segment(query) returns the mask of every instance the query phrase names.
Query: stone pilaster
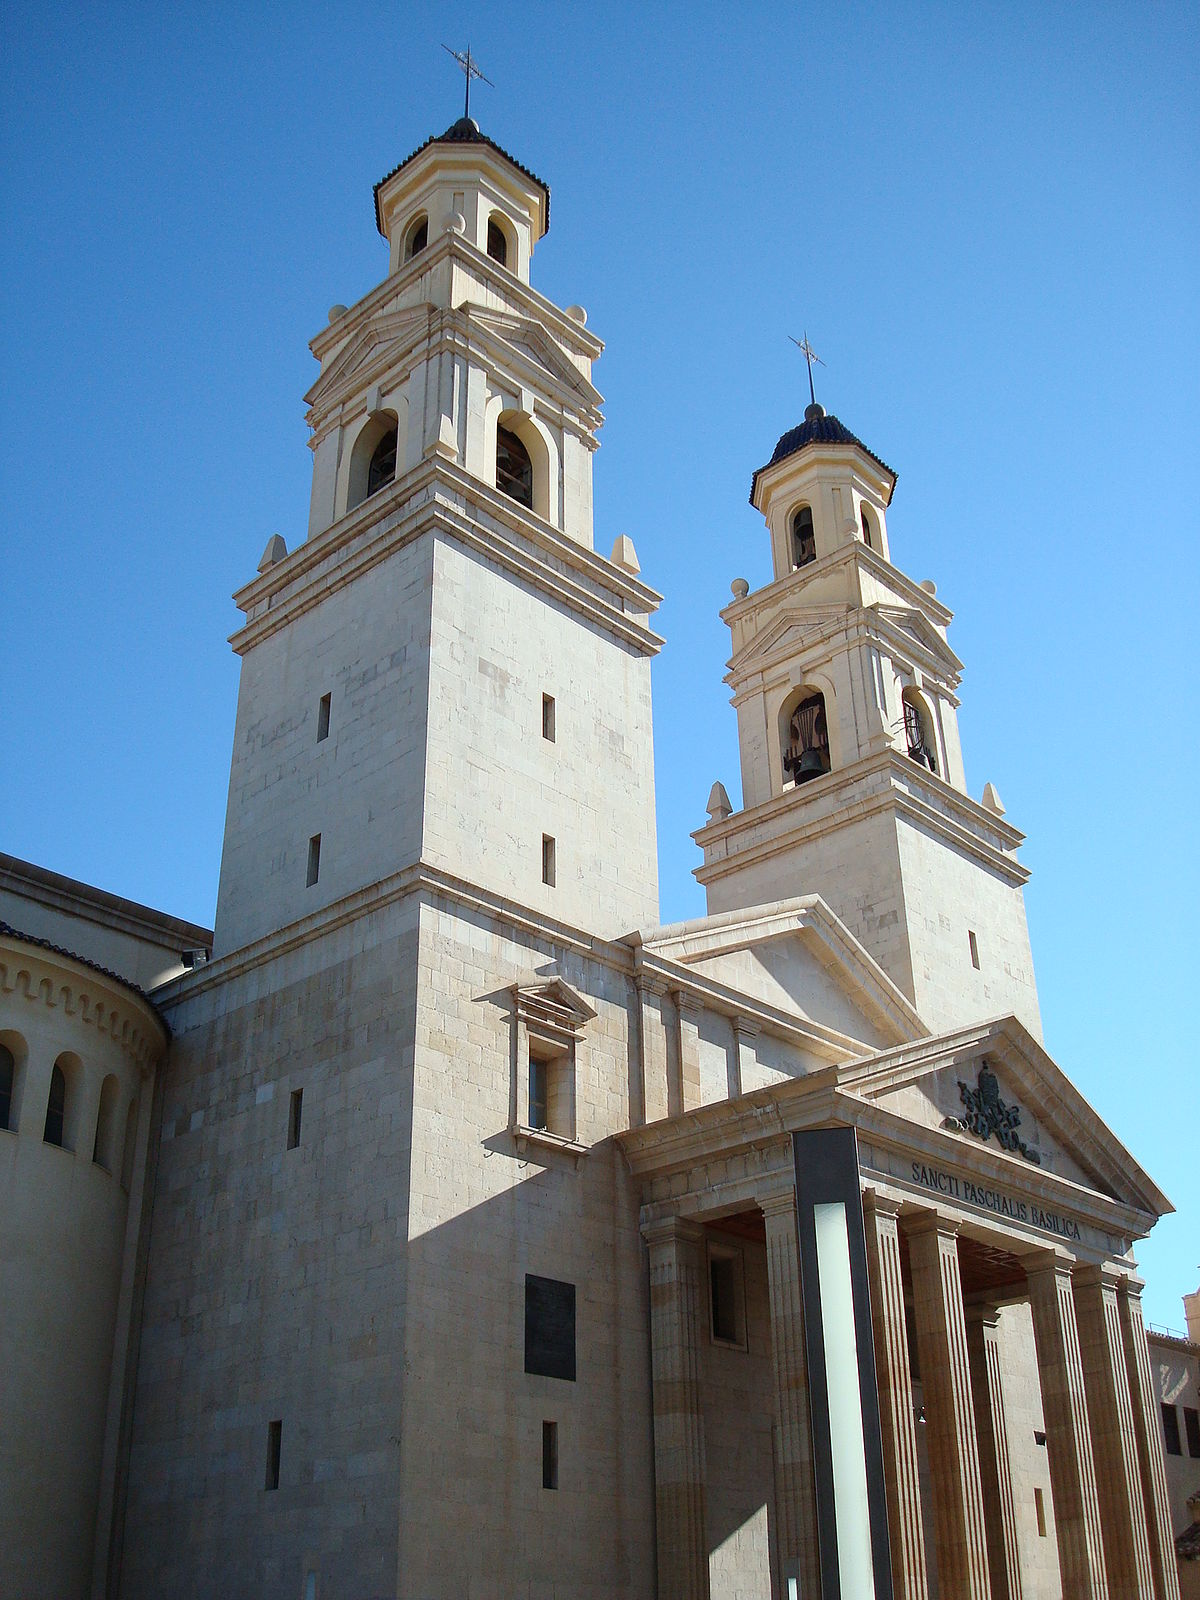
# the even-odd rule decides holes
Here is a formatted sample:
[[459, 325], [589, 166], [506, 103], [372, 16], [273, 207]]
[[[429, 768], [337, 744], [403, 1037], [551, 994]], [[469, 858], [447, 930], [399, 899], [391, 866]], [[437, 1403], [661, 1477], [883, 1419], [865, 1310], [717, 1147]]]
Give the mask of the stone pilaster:
[[756, 1062], [756, 1041], [759, 1034], [758, 1024], [740, 1017], [735, 1019], [733, 1026], [734, 1037], [735, 1077], [731, 1079], [729, 1090], [731, 1099], [747, 1092], [747, 1082], [753, 1082], [753, 1073]]
[[991, 1600], [985, 1526], [956, 1237], [958, 1224], [928, 1212], [904, 1228], [909, 1241], [914, 1295], [914, 1319], [926, 1414], [926, 1437], [933, 1483], [939, 1600]]
[[1101, 1514], [1107, 1575], [1112, 1593], [1135, 1600], [1156, 1600], [1131, 1398], [1124, 1352], [1117, 1293], [1120, 1276], [1107, 1267], [1093, 1267], [1075, 1271], [1073, 1284]]
[[636, 981], [638, 999], [640, 1028], [642, 1104], [639, 1115], [631, 1116], [632, 1126], [641, 1120], [649, 1123], [661, 1120], [669, 1115], [668, 1084], [669, 1071], [666, 1028], [662, 1013], [662, 1001], [667, 991], [663, 985], [640, 974]]
[[927, 1600], [928, 1590], [911, 1373], [909, 1360], [896, 1203], [868, 1188], [864, 1195], [864, 1217], [870, 1285], [894, 1594], [895, 1600]]
[[677, 1600], [709, 1600], [709, 1578], [705, 1518], [705, 1451], [699, 1388], [698, 1351], [704, 1295], [702, 1229], [674, 1217], [644, 1230], [649, 1253], [658, 1580], [659, 1594]]
[[966, 1314], [968, 1348], [993, 1600], [1022, 1600], [1023, 1595], [999, 1345], [999, 1311], [992, 1306], [968, 1306]]
[[1179, 1600], [1180, 1591], [1167, 1486], [1158, 1397], [1152, 1378], [1141, 1303], [1141, 1282], [1129, 1276], [1123, 1278], [1118, 1291], [1118, 1304], [1149, 1544], [1157, 1600]]
[[1084, 1377], [1071, 1281], [1071, 1262], [1047, 1250], [1025, 1258], [1043, 1400], [1060, 1569], [1064, 1594], [1075, 1600], [1108, 1600], [1108, 1588]]
[[796, 1573], [802, 1597], [821, 1593], [809, 1387], [802, 1300], [795, 1192], [790, 1185], [759, 1199], [765, 1222], [776, 1414], [775, 1435], [776, 1484], [775, 1515], [780, 1571]]
[[684, 1112], [697, 1108], [702, 1104], [699, 1050], [699, 1021], [701, 1009], [699, 1001], [690, 994], [681, 991], [674, 994], [678, 1015], [678, 1033], [680, 1084], [680, 1110]]

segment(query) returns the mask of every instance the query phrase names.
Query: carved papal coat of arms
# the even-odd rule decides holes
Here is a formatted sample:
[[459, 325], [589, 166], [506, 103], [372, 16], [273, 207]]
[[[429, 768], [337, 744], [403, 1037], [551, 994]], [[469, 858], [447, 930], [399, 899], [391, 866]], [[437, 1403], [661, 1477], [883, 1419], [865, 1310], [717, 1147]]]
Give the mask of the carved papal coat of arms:
[[1041, 1156], [1024, 1142], [1017, 1130], [1021, 1121], [1021, 1113], [1018, 1107], [1006, 1103], [1000, 1096], [998, 1081], [984, 1059], [980, 1065], [975, 1089], [959, 1079], [958, 1085], [966, 1113], [961, 1117], [947, 1116], [942, 1126], [955, 1131], [972, 1133], [985, 1143], [993, 1134], [1002, 1148], [1018, 1153], [1033, 1164], [1041, 1165]]

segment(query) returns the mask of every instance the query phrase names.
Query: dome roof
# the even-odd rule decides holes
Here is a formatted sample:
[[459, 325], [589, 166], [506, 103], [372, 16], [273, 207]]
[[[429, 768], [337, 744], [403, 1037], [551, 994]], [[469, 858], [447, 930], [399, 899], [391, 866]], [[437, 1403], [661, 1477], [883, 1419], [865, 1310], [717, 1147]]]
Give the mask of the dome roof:
[[811, 404], [806, 408], [804, 421], [781, 436], [767, 465], [757, 470], [753, 475], [750, 498], [753, 505], [758, 480], [762, 473], [810, 445], [844, 445], [854, 447], [862, 451], [891, 477], [894, 485], [897, 475], [885, 462], [872, 451], [835, 416], [827, 414], [819, 404]]
[[543, 233], [548, 231], [550, 195], [549, 187], [529, 169], [516, 160], [480, 130], [478, 123], [472, 118], [463, 116], [440, 135], [432, 136], [382, 178], [374, 187], [377, 226], [380, 233], [384, 233], [379, 197], [381, 189], [406, 166], [432, 145], [466, 143], [483, 145], [490, 149], [540, 189], [545, 197], [545, 225]]

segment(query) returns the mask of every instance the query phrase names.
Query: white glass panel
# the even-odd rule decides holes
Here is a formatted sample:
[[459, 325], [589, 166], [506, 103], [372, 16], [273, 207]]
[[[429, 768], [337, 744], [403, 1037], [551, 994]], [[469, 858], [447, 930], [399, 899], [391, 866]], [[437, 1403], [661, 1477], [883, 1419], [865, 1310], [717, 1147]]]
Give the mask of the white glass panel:
[[846, 1210], [842, 1203], [815, 1204], [814, 1214], [829, 1410], [840, 1587], [843, 1596], [875, 1600], [866, 1468]]

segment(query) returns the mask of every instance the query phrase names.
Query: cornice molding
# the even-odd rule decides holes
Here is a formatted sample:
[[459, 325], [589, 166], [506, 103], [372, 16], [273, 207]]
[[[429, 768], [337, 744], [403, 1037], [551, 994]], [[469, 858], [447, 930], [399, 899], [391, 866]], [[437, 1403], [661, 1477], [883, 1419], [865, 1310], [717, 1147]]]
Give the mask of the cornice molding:
[[150, 1072], [166, 1046], [169, 1035], [154, 1006], [119, 981], [72, 957], [26, 943], [17, 936], [0, 935], [0, 992], [6, 999], [11, 996], [62, 1014], [111, 1039], [144, 1076]]

